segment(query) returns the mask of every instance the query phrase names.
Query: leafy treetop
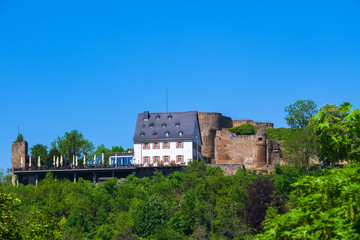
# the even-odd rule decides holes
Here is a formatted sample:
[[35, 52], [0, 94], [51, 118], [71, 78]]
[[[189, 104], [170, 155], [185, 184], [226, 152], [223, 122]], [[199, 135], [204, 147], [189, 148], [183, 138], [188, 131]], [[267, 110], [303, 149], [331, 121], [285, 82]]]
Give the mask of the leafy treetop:
[[285, 113], [286, 111], [287, 115], [285, 119], [290, 127], [290, 128], [295, 129], [304, 129], [308, 124], [310, 119], [316, 114], [317, 110], [316, 108], [317, 106], [313, 100], [299, 100], [292, 104], [290, 105], [285, 108]]
[[16, 140], [13, 142], [15, 143], [23, 141], [24, 139], [23, 135], [19, 133], [17, 136]]

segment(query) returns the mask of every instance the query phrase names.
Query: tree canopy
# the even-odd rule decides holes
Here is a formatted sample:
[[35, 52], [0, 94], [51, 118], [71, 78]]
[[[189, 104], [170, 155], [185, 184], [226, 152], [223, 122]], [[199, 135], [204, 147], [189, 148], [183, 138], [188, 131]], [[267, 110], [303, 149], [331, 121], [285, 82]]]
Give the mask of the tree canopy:
[[289, 127], [293, 129], [304, 129], [308, 124], [311, 118], [316, 114], [317, 110], [317, 106], [313, 100], [299, 100], [294, 103], [284, 108], [287, 115], [285, 119]]

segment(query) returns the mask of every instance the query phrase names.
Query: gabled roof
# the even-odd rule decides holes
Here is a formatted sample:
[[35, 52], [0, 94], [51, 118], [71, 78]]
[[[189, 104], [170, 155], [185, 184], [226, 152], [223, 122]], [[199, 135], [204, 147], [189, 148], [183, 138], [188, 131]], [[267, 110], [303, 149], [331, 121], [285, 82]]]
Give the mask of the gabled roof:
[[198, 120], [197, 111], [176, 112], [162, 113], [150, 113], [146, 111], [143, 113], [139, 113], [138, 115], [134, 137], [134, 142], [150, 141], [157, 140], [178, 140], [193, 139], [195, 132], [195, 127]]

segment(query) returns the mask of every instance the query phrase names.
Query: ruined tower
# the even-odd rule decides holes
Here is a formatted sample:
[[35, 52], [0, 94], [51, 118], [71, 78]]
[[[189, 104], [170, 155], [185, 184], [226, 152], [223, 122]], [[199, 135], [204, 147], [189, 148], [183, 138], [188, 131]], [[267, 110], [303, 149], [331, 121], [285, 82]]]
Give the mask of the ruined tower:
[[[11, 148], [12, 156], [12, 173], [14, 170], [14, 168], [19, 168], [23, 167], [24, 168], [28, 157], [28, 144], [27, 142], [23, 140], [23, 141], [13, 143]], [[16, 175], [12, 174], [12, 182], [15, 186], [15, 176]], [[22, 160], [23, 162], [22, 164], [21, 162]]]
[[198, 115], [201, 133], [202, 143], [203, 141], [202, 150], [202, 155], [206, 163], [214, 163], [215, 153], [215, 139], [216, 131], [225, 128], [232, 128], [232, 118], [224, 116], [220, 113], [213, 112], [209, 113], [205, 112], [199, 112]]

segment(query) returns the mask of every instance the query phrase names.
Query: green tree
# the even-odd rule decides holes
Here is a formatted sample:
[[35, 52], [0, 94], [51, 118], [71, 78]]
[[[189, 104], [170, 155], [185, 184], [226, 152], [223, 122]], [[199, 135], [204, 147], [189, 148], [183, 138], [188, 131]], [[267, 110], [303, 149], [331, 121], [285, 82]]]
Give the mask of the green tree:
[[17, 136], [16, 140], [13, 142], [15, 143], [23, 141], [24, 139], [23, 135], [19, 133]]
[[69, 165], [72, 160], [73, 156], [78, 156], [80, 159], [83, 155], [83, 154], [87, 155], [91, 154], [94, 148], [93, 143], [88, 140], [84, 138], [82, 133], [77, 130], [73, 130], [69, 132], [65, 132], [65, 134], [62, 138], [58, 137], [56, 141], [56, 146], [59, 150], [61, 154], [68, 158], [68, 163]]
[[283, 155], [283, 158], [289, 160], [292, 164], [307, 166], [311, 157], [315, 157], [318, 153], [318, 144], [317, 137], [313, 130], [309, 127], [304, 129], [293, 129], [290, 134], [286, 136], [286, 138], [283, 144], [284, 150], [282, 151]]
[[110, 151], [109, 153], [121, 153], [125, 152], [124, 148], [121, 146], [113, 146]]
[[321, 156], [326, 160], [333, 162], [337, 162], [341, 160], [348, 160], [358, 162], [360, 161], [360, 133], [359, 129], [360, 123], [360, 109], [351, 110], [352, 105], [346, 102], [339, 106], [340, 110], [337, 106], [332, 106], [324, 108], [312, 119], [311, 123], [318, 135], [319, 135]]
[[20, 200], [8, 194], [2, 193], [0, 190], [0, 239], [9, 239], [9, 240], [13, 239], [15, 240], [19, 239], [23, 239], [22, 235], [22, 230], [18, 220], [14, 215], [11, 209], [13, 209], [15, 205], [20, 204]]
[[49, 160], [48, 155], [47, 146], [46, 146], [42, 144], [35, 144], [37, 145], [33, 145], [30, 149], [31, 157], [32, 155], [35, 159], [36, 163], [39, 156], [40, 156], [41, 161], [42, 165], [44, 164], [48, 166], [51, 166], [51, 164]]
[[296, 189], [290, 194], [290, 203], [295, 207], [284, 214], [274, 214], [264, 222], [266, 231], [263, 235], [258, 235], [257, 239], [360, 239], [360, 198], [358, 197], [360, 193], [360, 166], [354, 164], [342, 169], [331, 169], [327, 175], [318, 177], [310, 176], [305, 176], [293, 185]]
[[304, 129], [308, 124], [310, 119], [316, 114], [317, 110], [316, 108], [317, 106], [314, 101], [310, 100], [299, 100], [294, 103], [284, 108], [287, 115], [285, 119], [290, 127], [290, 128], [295, 129]]
[[102, 153], [104, 153], [105, 166], [106, 165], [110, 164], [109, 163], [109, 156], [110, 150], [107, 148], [106, 148], [104, 144], [99, 144], [101, 145], [98, 145], [94, 152], [95, 155], [96, 153], [97, 159], [97, 163], [100, 164], [102, 159]]

